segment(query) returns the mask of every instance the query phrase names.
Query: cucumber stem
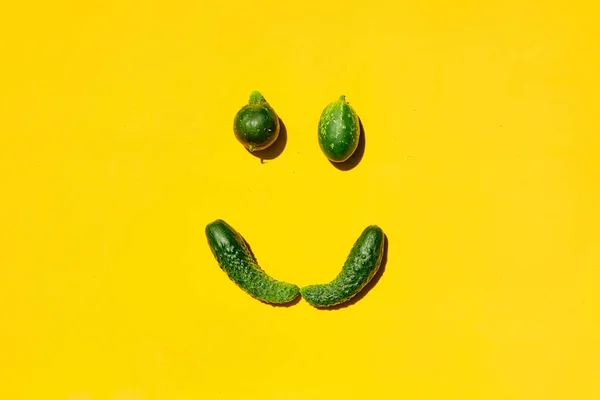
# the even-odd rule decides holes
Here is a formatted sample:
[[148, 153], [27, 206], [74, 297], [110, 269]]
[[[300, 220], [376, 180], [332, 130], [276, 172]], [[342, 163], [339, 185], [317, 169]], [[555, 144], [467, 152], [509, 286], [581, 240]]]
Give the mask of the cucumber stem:
[[265, 100], [261, 93], [258, 91], [254, 90], [250, 95], [249, 102], [249, 104], [259, 104], [263, 102], [265, 102]]
[[338, 100], [341, 101], [347, 101], [345, 100], [346, 96], [345, 95], [341, 95]]

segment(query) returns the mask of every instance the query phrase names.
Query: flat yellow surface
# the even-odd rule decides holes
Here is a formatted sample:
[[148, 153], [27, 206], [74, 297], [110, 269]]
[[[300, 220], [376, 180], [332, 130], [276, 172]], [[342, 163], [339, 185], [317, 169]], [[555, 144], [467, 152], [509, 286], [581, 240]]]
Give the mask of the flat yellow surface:
[[[0, 181], [2, 188], [0, 219], [0, 398], [53, 400], [256, 399], [570, 399], [600, 399], [600, 184], [598, 7], [583, 1], [327, 1], [174, 1], [8, 2], [0, 14]], [[338, 273], [355, 239], [369, 223], [381, 226], [389, 238], [388, 260], [381, 278], [357, 303], [335, 311], [318, 311], [302, 301], [290, 307], [272, 307], [254, 300], [229, 281], [211, 255], [204, 234], [205, 225], [220, 217], [244, 234], [264, 269], [276, 278], [303, 285], [328, 281]], [[347, 172], [334, 168], [319, 151], [316, 129], [321, 110], [343, 93], [362, 118], [367, 144], [361, 163]], [[263, 162], [246, 152], [232, 134], [233, 117], [254, 88], [261, 91], [285, 123], [288, 142], [279, 157]]]

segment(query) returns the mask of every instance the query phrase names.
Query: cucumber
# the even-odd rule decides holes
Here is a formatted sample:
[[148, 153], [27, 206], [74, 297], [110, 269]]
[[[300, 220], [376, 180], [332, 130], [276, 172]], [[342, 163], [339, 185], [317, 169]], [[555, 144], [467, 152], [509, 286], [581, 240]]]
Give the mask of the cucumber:
[[234, 133], [237, 140], [246, 148], [251, 152], [265, 149], [272, 145], [277, 139], [279, 135], [280, 127], [279, 118], [271, 106], [258, 91], [253, 91], [250, 96], [248, 104], [242, 107], [236, 114], [234, 118]]
[[325, 284], [310, 285], [300, 289], [302, 297], [310, 304], [315, 307], [324, 308], [334, 306], [345, 302], [349, 300], [357, 294], [368, 284], [379, 269], [383, 256], [385, 236], [381, 228], [375, 225], [371, 225], [364, 229], [361, 235], [354, 244], [346, 261], [341, 271], [335, 279], [329, 283]]
[[358, 115], [346, 100], [344, 94], [336, 101], [332, 102], [326, 106], [321, 115], [318, 128], [318, 139], [321, 150], [328, 159], [333, 162], [342, 162], [347, 160], [356, 150], [359, 142], [360, 130]]
[[279, 304], [290, 302], [298, 296], [299, 292], [298, 286], [289, 283], [278, 281], [266, 274], [257, 263], [255, 259], [242, 236], [223, 220], [219, 219], [207, 225], [205, 231], [210, 249], [222, 270], [243, 290], [253, 297], [266, 303]]

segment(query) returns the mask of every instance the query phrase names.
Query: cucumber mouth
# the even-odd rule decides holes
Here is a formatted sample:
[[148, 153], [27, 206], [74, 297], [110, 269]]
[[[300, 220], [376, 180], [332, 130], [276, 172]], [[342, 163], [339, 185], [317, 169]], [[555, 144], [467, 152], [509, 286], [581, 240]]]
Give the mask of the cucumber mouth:
[[339, 274], [328, 283], [309, 285], [301, 288], [294, 284], [278, 280], [270, 276], [261, 268], [245, 238], [225, 221], [220, 219], [207, 224], [205, 231], [210, 249], [219, 266], [236, 285], [255, 299], [273, 305], [295, 305], [301, 296], [309, 304], [319, 309], [335, 309], [354, 304], [368, 292], [381, 277], [387, 260], [387, 237], [381, 228], [376, 225], [367, 226], [355, 242]]

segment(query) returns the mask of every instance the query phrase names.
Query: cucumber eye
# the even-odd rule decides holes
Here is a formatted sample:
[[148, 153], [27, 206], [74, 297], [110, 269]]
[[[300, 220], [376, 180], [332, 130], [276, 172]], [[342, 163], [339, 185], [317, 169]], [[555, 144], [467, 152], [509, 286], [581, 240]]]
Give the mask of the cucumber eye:
[[251, 92], [249, 103], [245, 105], [235, 114], [233, 128], [235, 137], [243, 146], [251, 152], [263, 150], [269, 148], [278, 138], [280, 131], [280, 125], [279, 118], [276, 113], [270, 105], [258, 91]]
[[345, 96], [341, 96], [338, 100], [330, 103], [323, 109], [320, 119], [318, 129], [318, 140], [321, 150], [328, 160], [334, 163], [340, 163], [348, 160], [354, 154], [358, 147], [360, 136], [360, 125], [357, 113], [345, 100]]

